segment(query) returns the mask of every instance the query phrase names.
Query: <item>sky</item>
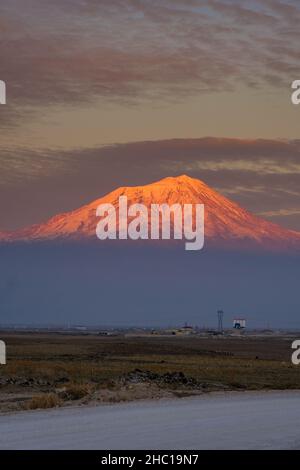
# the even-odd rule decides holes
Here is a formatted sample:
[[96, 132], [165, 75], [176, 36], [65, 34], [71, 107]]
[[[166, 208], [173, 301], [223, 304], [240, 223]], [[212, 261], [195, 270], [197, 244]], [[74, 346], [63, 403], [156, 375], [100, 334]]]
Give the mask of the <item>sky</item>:
[[[198, 178], [254, 213], [286, 227], [300, 231], [300, 107], [291, 103], [291, 83], [300, 78], [300, 0], [94, 0], [0, 0], [0, 80], [7, 82], [7, 104], [0, 107], [0, 230], [11, 230], [47, 220], [50, 216], [77, 208], [120, 186], [146, 184], [164, 177], [185, 174]], [[44, 247], [36, 246], [0, 246], [0, 291], [1, 323], [65, 323], [74, 322], [152, 325], [184, 323], [215, 325], [217, 308], [223, 308], [228, 322], [233, 315], [246, 315], [250, 326], [280, 326], [299, 327], [299, 261], [298, 257], [239, 254], [188, 255], [164, 251], [126, 252], [117, 247], [111, 252], [101, 248], [91, 252], [89, 247]]]
[[61, 325], [76, 324], [108, 326], [170, 327], [181, 326], [186, 322], [203, 327], [217, 328], [217, 310], [222, 308], [224, 312], [224, 326], [231, 329], [234, 317], [241, 316], [247, 318], [247, 328], [299, 328], [299, 286], [300, 268], [299, 257], [295, 256], [245, 253], [193, 251], [166, 249], [159, 245], [148, 247], [138, 245], [125, 247], [118, 244], [109, 247], [97, 243], [97, 249], [90, 245], [75, 245], [71, 244], [51, 245], [38, 244], [34, 245], [0, 246], [0, 324], [18, 324]]
[[0, 230], [11, 230], [44, 220], [58, 212], [73, 209], [121, 185], [144, 184], [166, 176], [186, 173], [201, 179], [250, 210], [284, 226], [300, 231], [300, 159], [299, 128], [300, 108], [291, 104], [291, 83], [300, 77], [300, 3], [296, 0], [122, 0], [9, 0], [0, 0], [0, 78], [7, 83], [7, 105], [0, 107]]

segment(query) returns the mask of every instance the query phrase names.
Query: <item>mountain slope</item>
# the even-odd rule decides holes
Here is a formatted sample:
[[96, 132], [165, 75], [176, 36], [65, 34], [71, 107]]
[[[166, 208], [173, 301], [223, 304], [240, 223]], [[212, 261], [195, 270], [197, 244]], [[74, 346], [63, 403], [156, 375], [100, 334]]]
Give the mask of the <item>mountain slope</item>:
[[300, 233], [282, 228], [277, 225], [262, 219], [251, 214], [232, 201], [215, 191], [203, 182], [185, 175], [175, 177], [168, 177], [154, 183], [143, 186], [131, 187], [121, 187], [102, 197], [76, 210], [54, 216], [46, 222], [13, 233], [3, 238], [12, 241], [22, 240], [26, 241], [39, 240], [58, 240], [63, 239], [86, 240], [93, 239], [97, 240], [95, 230], [99, 220], [96, 216], [96, 210], [99, 204], [110, 203], [118, 209], [119, 196], [127, 195], [129, 205], [135, 203], [142, 203], [149, 207], [152, 203], [161, 204], [166, 203], [170, 205], [175, 203], [184, 204], [204, 203], [205, 207], [205, 243], [224, 246], [259, 246], [265, 249], [283, 249], [287, 248], [300, 249]]

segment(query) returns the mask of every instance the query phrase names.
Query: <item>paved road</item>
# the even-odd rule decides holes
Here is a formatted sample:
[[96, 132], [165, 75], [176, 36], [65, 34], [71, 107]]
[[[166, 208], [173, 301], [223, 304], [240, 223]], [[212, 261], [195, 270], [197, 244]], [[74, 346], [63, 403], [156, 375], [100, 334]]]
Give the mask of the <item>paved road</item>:
[[43, 411], [32, 411], [0, 416], [0, 449], [291, 449], [300, 448], [300, 392], [267, 392], [265, 393], [242, 393], [214, 394], [202, 397], [153, 402], [138, 402], [127, 404], [59, 409]]

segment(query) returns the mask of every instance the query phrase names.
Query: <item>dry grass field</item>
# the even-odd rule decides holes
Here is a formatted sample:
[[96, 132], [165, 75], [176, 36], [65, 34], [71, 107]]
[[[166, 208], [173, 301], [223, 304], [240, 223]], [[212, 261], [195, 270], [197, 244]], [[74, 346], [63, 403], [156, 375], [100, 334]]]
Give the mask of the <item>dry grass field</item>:
[[74, 404], [119, 402], [128, 400], [157, 398], [174, 396], [178, 397], [214, 391], [231, 390], [267, 390], [300, 389], [300, 369], [291, 364], [291, 351], [292, 336], [246, 336], [234, 337], [222, 336], [212, 337], [190, 336], [183, 337], [171, 336], [119, 336], [105, 337], [94, 335], [75, 335], [55, 333], [11, 333], [3, 332], [0, 336], [7, 344], [7, 365], [0, 367], [0, 411], [10, 411], [24, 409], [46, 408]]

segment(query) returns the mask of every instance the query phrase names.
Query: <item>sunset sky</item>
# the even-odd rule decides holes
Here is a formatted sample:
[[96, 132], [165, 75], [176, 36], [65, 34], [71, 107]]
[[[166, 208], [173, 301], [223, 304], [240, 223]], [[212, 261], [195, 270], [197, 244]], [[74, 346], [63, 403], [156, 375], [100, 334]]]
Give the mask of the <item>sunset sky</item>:
[[7, 83], [7, 105], [0, 107], [1, 142], [0, 161], [0, 230], [8, 230], [44, 220], [53, 214], [75, 208], [100, 196], [120, 185], [143, 184], [170, 175], [185, 173], [199, 178], [250, 210], [284, 226], [300, 230], [300, 108], [291, 104], [291, 83], [300, 77], [300, 5], [298, 0], [129, 0], [0, 0], [0, 78]]

